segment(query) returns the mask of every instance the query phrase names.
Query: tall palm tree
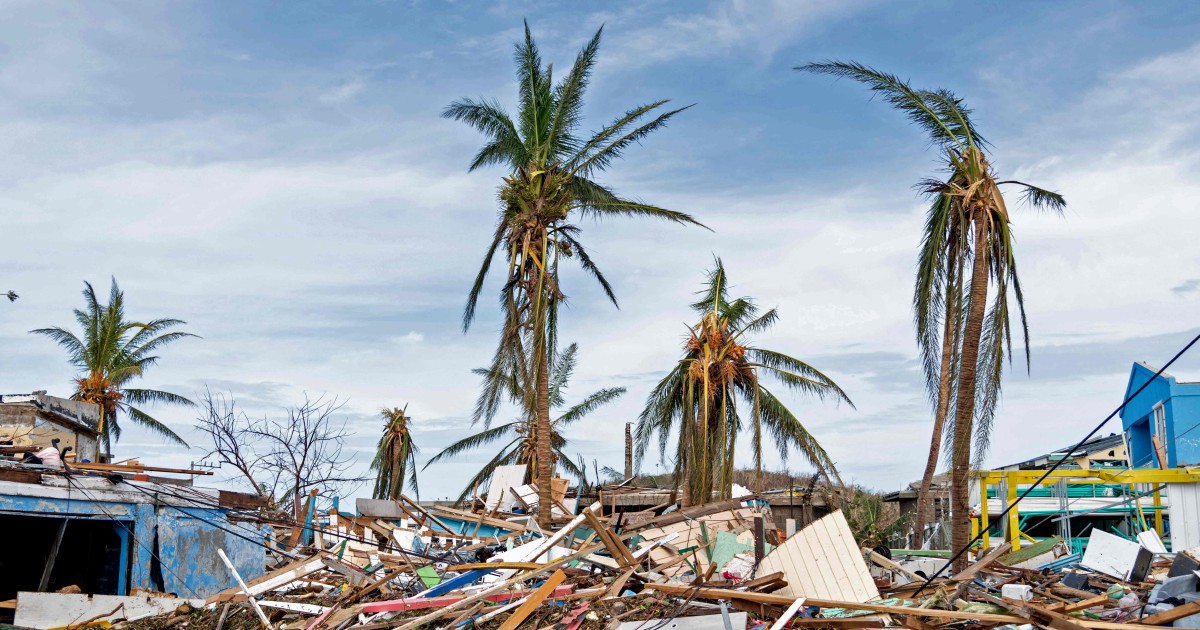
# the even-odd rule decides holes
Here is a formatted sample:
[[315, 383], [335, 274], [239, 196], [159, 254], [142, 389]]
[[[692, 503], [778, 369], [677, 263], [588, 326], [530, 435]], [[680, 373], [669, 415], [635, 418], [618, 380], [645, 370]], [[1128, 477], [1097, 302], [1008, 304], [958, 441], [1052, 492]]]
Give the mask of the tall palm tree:
[[[469, 480], [458, 499], [463, 501], [479, 486], [487, 483], [496, 467], [503, 465], [526, 464], [526, 482], [530, 481], [543, 456], [537, 444], [534, 417], [526, 412], [510, 422], [492, 427], [489, 419], [484, 419], [484, 430], [450, 445], [427, 462], [425, 467], [495, 443], [505, 441], [493, 457]], [[605, 388], [592, 393], [570, 407], [566, 406], [565, 394], [577, 363], [577, 344], [571, 343], [552, 363], [549, 400], [552, 409], [566, 409], [550, 421], [551, 460], [547, 464], [552, 471], [558, 466], [577, 479], [584, 479], [586, 472], [582, 465], [571, 460], [564, 450], [568, 444], [562, 430], [578, 422], [599, 408], [623, 395], [626, 391], [624, 387]], [[511, 373], [500, 378], [509, 390], [511, 397], [520, 400], [524, 387], [519, 381], [518, 375]], [[484, 376], [486, 368], [475, 371]]]
[[119, 420], [122, 414], [171, 443], [187, 446], [186, 442], [171, 429], [142, 410], [140, 406], [155, 403], [194, 406], [187, 398], [165, 391], [127, 387], [130, 383], [144, 376], [145, 369], [157, 363], [159, 358], [154, 352], [170, 343], [196, 335], [172, 329], [187, 323], [177, 319], [157, 319], [142, 323], [125, 319], [124, 293], [113, 278], [107, 305], [99, 303], [92, 285], [86, 282], [84, 291], [85, 310], [74, 309], [75, 318], [82, 330], [82, 337], [60, 327], [37, 329], [29, 332], [49, 337], [67, 350], [71, 364], [79, 371], [72, 398], [99, 405], [101, 413], [98, 429], [102, 445], [107, 453], [122, 434]]
[[[945, 176], [920, 182], [921, 189], [932, 199], [921, 247], [914, 298], [916, 333], [931, 398], [936, 399], [934, 435], [925, 477], [922, 481], [922, 527], [928, 504], [928, 493], [943, 429], [951, 443], [951, 478], [952, 545], [960, 550], [969, 540], [968, 470], [986, 454], [1000, 391], [1006, 352], [1011, 354], [1010, 287], [1016, 304], [1028, 370], [1029, 342], [1022, 290], [1017, 272], [1009, 213], [1000, 187], [1009, 183], [1021, 187], [1023, 201], [1035, 208], [1061, 213], [1066, 205], [1062, 195], [1015, 180], [999, 180], [988, 158], [989, 145], [980, 134], [961, 98], [946, 89], [916, 90], [900, 79], [856, 62], [828, 62], [803, 65], [796, 69], [860, 81], [919, 126], [945, 154]], [[942, 428], [952, 413], [954, 422]]]
[[699, 323], [689, 328], [683, 359], [654, 387], [639, 418], [636, 434], [639, 459], [654, 436], [658, 434], [660, 454], [665, 454], [669, 436], [676, 431], [678, 438], [675, 461], [676, 483], [683, 481], [685, 505], [707, 503], [715, 485], [721, 499], [730, 497], [733, 480], [736, 440], [742, 429], [749, 429], [758, 482], [761, 487], [764, 428], [785, 460], [794, 446], [808, 462], [840, 483], [834, 462], [791, 411], [761, 381], [765, 373], [797, 393], [852, 403], [837, 383], [808, 364], [785, 354], [752, 345], [749, 335], [767, 330], [779, 320], [775, 308], [761, 314], [751, 298], [729, 299], [726, 272], [720, 259], [716, 259], [698, 301], [690, 306], [701, 316]]
[[377, 451], [369, 469], [377, 472], [373, 493], [375, 499], [398, 499], [402, 493], [407, 476], [410, 489], [419, 497], [415, 457], [419, 450], [412, 440], [410, 420], [406, 415], [406, 408], [383, 408], [380, 413], [385, 422], [384, 429], [377, 446]]
[[[497, 250], [503, 248], [507, 270], [501, 294], [504, 315], [501, 336], [484, 384], [475, 417], [492, 417], [504, 396], [504, 384], [494, 379], [504, 374], [529, 373], [530, 390], [522, 393], [526, 406], [535, 414], [534, 435], [550, 435], [549, 362], [554, 353], [558, 305], [565, 297], [559, 283], [559, 261], [575, 257], [583, 270], [594, 277], [610, 300], [616, 305], [614, 292], [579, 240], [580, 228], [572, 222], [579, 217], [646, 216], [681, 223], [697, 223], [690, 215], [623, 198], [594, 179], [630, 147], [664, 125], [684, 108], [664, 111], [665, 99], [632, 108], [595, 133], [582, 134], [582, 111], [603, 28], [599, 30], [578, 54], [568, 74], [555, 84], [550, 66], [544, 64], [526, 22], [524, 41], [515, 46], [518, 87], [518, 109], [515, 121], [496, 101], [461, 99], [446, 107], [443, 117], [465, 122], [486, 136], [487, 141], [470, 164], [469, 170], [497, 164], [511, 171], [500, 183], [500, 210], [495, 231], [469, 295], [463, 318], [464, 332], [474, 318], [479, 295]], [[550, 518], [551, 440], [535, 440], [539, 453], [536, 477], [541, 495], [539, 519], [546, 525]]]

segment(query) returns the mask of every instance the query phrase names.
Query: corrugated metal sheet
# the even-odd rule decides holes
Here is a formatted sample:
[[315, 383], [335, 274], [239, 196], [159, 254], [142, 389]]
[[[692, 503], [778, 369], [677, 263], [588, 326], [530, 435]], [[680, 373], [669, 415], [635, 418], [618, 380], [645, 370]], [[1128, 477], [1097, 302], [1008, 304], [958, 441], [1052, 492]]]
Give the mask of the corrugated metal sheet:
[[762, 560], [757, 575], [764, 575], [778, 571], [784, 572], [788, 586], [774, 594], [795, 597], [806, 597], [855, 602], [877, 601], [880, 596], [847, 522], [839, 510], [813, 523], [791, 537]]
[[1192, 548], [1200, 545], [1200, 483], [1179, 483], [1177, 484], [1167, 484], [1167, 488], [1172, 548], [1175, 552]]

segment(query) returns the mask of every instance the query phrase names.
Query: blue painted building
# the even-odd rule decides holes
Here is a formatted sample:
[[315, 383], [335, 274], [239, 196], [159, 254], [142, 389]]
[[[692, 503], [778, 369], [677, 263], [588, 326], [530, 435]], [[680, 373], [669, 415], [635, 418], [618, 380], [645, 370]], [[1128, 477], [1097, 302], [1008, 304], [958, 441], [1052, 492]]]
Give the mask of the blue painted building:
[[73, 584], [89, 594], [126, 595], [135, 587], [177, 594], [189, 598], [205, 598], [236, 584], [216, 552], [222, 548], [247, 581], [264, 573], [269, 559], [265, 544], [270, 537], [270, 527], [229, 520], [233, 496], [247, 496], [208, 489], [138, 481], [113, 481], [99, 476], [43, 474], [25, 467], [0, 468], [0, 531], [5, 534], [6, 552], [0, 556], [0, 600], [14, 598], [17, 591], [53, 591]]
[[1178, 382], [1175, 377], [1165, 373], [1155, 377], [1156, 369], [1142, 362], [1133, 364], [1125, 395], [1126, 399], [1149, 380], [1149, 385], [1127, 404], [1121, 415], [1124, 431], [1128, 440], [1130, 459], [1134, 467], [1158, 467], [1152, 435], [1165, 447], [1168, 467], [1200, 465], [1200, 382]]

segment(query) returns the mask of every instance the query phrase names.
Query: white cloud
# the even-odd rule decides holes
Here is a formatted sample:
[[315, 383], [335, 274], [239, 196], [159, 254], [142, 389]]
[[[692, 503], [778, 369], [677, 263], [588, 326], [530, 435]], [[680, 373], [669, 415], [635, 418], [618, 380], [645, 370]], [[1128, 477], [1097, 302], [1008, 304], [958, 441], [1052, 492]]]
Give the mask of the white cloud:
[[719, 0], [708, 4], [707, 9], [696, 13], [667, 16], [661, 23], [641, 28], [635, 26], [641, 13], [635, 10], [621, 22], [631, 28], [616, 31], [616, 42], [608, 53], [616, 56], [621, 67], [665, 62], [681, 58], [704, 58], [732, 53], [756, 55], [759, 64], [766, 63], [781, 48], [795, 43], [799, 37], [822, 25], [854, 13], [870, 2], [866, 0], [853, 0], [832, 3], [813, 0]]
[[392, 342], [399, 345], [415, 345], [424, 342], [425, 336], [421, 333], [415, 331], [411, 331], [404, 335], [390, 338]]

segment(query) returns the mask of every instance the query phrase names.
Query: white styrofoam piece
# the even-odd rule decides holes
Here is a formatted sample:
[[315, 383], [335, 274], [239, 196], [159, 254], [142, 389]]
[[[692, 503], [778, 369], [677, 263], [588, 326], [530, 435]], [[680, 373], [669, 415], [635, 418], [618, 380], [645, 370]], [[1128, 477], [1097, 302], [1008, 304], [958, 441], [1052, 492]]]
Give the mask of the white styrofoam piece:
[[1151, 529], [1142, 532], [1137, 535], [1137, 539], [1141, 545], [1153, 553], [1160, 554], [1169, 553], [1158, 534], [1156, 530]]
[[[146, 617], [172, 612], [185, 602], [196, 608], [204, 607], [204, 600], [162, 597], [98, 595], [27, 592], [18, 592], [14, 626], [41, 629], [65, 627], [91, 619], [98, 621], [136, 620]], [[110, 617], [99, 617], [116, 609], [122, 607]]]
[[1002, 597], [1009, 599], [1021, 601], [1030, 601], [1032, 598], [1032, 588], [1030, 585], [1018, 584], [1004, 584], [1001, 589]]

